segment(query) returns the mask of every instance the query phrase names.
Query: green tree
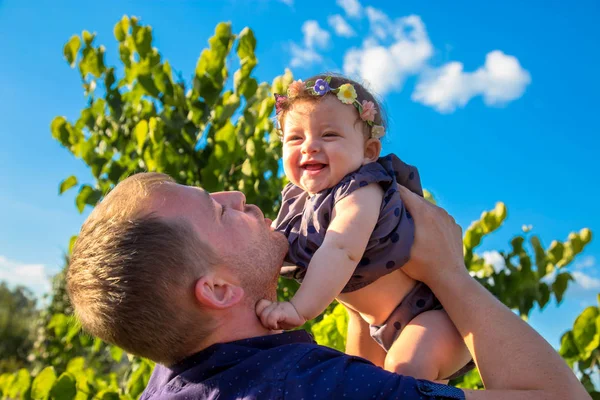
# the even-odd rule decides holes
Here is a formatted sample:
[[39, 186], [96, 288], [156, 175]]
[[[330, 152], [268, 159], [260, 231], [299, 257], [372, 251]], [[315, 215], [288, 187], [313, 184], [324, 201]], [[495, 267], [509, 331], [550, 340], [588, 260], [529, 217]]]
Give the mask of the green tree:
[[[104, 47], [94, 45], [95, 35], [85, 31], [79, 36], [73, 36], [64, 47], [65, 58], [72, 67], [78, 66], [87, 102], [78, 120], [72, 123], [61, 117], [54, 118], [51, 125], [52, 135], [76, 157], [81, 159], [90, 167], [95, 183], [79, 184], [76, 176], [67, 177], [60, 185], [60, 192], [79, 186], [76, 204], [80, 212], [88, 205], [94, 206], [115, 184], [125, 177], [140, 171], [166, 172], [181, 184], [202, 186], [209, 191], [226, 190], [241, 190], [246, 194], [248, 202], [256, 204], [272, 217], [278, 208], [278, 199], [283, 180], [278, 171], [281, 145], [271, 117], [274, 105], [272, 93], [285, 91], [292, 78], [289, 72], [275, 79], [272, 84], [258, 82], [250, 76], [258, 61], [254, 53], [256, 42], [252, 31], [246, 27], [237, 35], [233, 34], [229, 23], [219, 23], [207, 49], [202, 50], [191, 82], [174, 78], [171, 66], [152, 45], [152, 27], [141, 25], [136, 17], [124, 17], [115, 26], [114, 33], [119, 45], [119, 55], [123, 64], [124, 76], [117, 80], [115, 67], [105, 66]], [[229, 87], [228, 57], [235, 43], [238, 69], [233, 75], [233, 85]]]
[[31, 327], [37, 316], [36, 301], [33, 293], [20, 285], [11, 290], [5, 282], [0, 282], [0, 373], [7, 371], [13, 371], [27, 364], [27, 357], [33, 345]]
[[[582, 382], [594, 400], [600, 399], [600, 388], [595, 387], [592, 377], [595, 376], [597, 383], [600, 376], [600, 306], [590, 306], [585, 309], [576, 319], [571, 330], [562, 335], [559, 353], [569, 364], [572, 368], [580, 374]], [[598, 299], [600, 305], [600, 293]]]

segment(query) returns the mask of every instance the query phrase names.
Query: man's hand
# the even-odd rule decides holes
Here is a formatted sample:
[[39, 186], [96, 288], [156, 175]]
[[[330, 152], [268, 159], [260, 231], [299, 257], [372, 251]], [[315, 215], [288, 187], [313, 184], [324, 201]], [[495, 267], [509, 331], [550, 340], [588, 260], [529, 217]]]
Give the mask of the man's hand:
[[430, 203], [404, 187], [400, 186], [399, 192], [402, 199], [415, 222], [415, 237], [410, 256], [411, 262], [407, 263], [401, 270], [415, 280], [421, 281], [429, 285], [434, 280], [449, 279], [457, 274], [467, 274], [464, 261], [462, 238], [462, 230], [452, 217], [443, 209]]
[[256, 308], [256, 312], [264, 327], [273, 330], [290, 329], [298, 327], [305, 323], [306, 319], [300, 315], [294, 306], [291, 302], [271, 302], [265, 299], [258, 301]]

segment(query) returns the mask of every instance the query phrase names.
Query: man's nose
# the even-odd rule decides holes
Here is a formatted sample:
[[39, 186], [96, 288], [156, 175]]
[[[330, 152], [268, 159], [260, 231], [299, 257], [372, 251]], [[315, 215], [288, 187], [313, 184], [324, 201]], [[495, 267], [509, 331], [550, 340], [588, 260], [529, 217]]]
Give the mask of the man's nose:
[[220, 192], [212, 193], [212, 198], [221, 204], [228, 206], [234, 209], [244, 211], [246, 203], [246, 199], [245, 195], [241, 192], [237, 191], [229, 191], [227, 192]]

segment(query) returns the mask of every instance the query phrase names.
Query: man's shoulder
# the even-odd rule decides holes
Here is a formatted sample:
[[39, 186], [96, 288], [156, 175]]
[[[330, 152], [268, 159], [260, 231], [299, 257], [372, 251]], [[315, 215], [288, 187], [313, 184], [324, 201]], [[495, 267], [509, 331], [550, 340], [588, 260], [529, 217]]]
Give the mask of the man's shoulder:
[[300, 358], [289, 372], [285, 381], [287, 395], [285, 399], [316, 398], [326, 398], [365, 399], [372, 398], [383, 399], [418, 400], [436, 399], [443, 400], [447, 399], [464, 400], [464, 392], [459, 389], [449, 386], [395, 374], [385, 370], [360, 357], [350, 356], [335, 350], [319, 346], [314, 346]]
[[[211, 397], [211, 393], [218, 393], [220, 397], [226, 399], [235, 398], [238, 393], [256, 392], [257, 396], [265, 398], [266, 393], [282, 386], [289, 372], [303, 359], [310, 353], [320, 354], [334, 352], [313, 343], [291, 343], [280, 346], [260, 349], [230, 346], [225, 347], [207, 355], [202, 354], [184, 368], [168, 368], [157, 364], [150, 379], [141, 399], [150, 400], [181, 397], [202, 399]], [[270, 393], [267, 397], [271, 398], [276, 393]]]
[[377, 398], [383, 399], [392, 398], [405, 400], [422, 399], [465, 399], [461, 390], [390, 373], [359, 357], [350, 356], [333, 349], [306, 342], [288, 343], [271, 347], [256, 345], [263, 339], [254, 339], [254, 347], [245, 347], [244, 343], [219, 347], [190, 359], [184, 368], [168, 368], [157, 365], [141, 399], [146, 400], [188, 398], [205, 399], [218, 397], [222, 399], [257, 398], [282, 399], [290, 400], [304, 398], [337, 398], [354, 399]]

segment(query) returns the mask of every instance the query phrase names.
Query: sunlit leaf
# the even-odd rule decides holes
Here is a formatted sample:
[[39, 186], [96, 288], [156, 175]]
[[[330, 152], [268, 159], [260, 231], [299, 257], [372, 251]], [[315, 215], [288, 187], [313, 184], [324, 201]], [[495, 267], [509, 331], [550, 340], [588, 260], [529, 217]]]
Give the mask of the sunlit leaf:
[[52, 387], [56, 380], [56, 375], [55, 371], [53, 367], [50, 366], [45, 368], [38, 374], [34, 380], [32, 385], [31, 396], [33, 400], [45, 400], [49, 398]]

